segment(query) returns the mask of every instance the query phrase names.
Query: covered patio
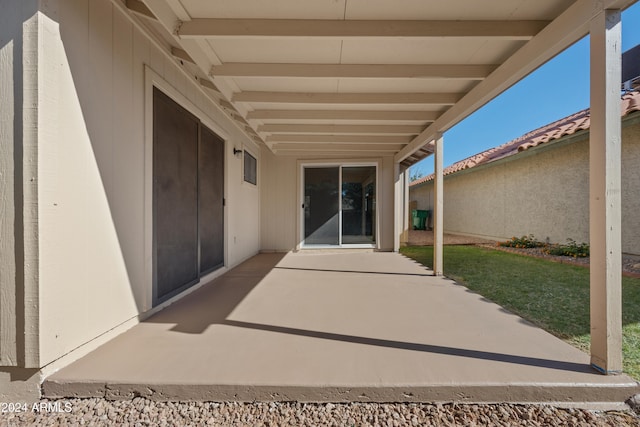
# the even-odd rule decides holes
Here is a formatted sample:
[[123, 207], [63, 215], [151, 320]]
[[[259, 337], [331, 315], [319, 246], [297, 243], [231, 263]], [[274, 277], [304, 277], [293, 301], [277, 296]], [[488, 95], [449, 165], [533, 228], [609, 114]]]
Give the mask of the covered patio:
[[101, 397], [120, 399], [142, 396], [160, 400], [181, 400], [426, 402], [439, 401], [480, 402], [557, 402], [615, 407], [640, 390], [637, 382], [625, 375], [603, 376], [590, 366], [589, 356], [449, 279], [433, 276], [433, 272], [397, 253], [346, 251], [310, 251], [257, 255], [53, 375], [42, 384], [45, 397]]
[[[47, 396], [100, 395], [116, 398], [141, 394], [166, 399], [364, 400], [549, 401], [620, 402], [638, 390], [627, 376], [598, 376], [590, 365], [607, 375], [621, 373], [620, 68], [621, 12], [637, 0], [503, 0], [401, 1], [365, 0], [310, 1], [101, 0], [5, 3], [0, 28], [0, 75], [10, 81], [7, 102], [0, 103], [1, 143], [9, 149], [0, 158], [6, 179], [0, 181], [3, 244], [0, 248], [0, 389], [6, 401], [40, 398], [40, 382]], [[591, 42], [591, 129], [590, 134], [591, 358], [443, 278], [443, 135], [456, 124], [589, 33]], [[396, 254], [408, 235], [408, 167], [433, 154], [435, 167], [434, 271], [428, 271]], [[315, 231], [331, 228], [330, 241], [312, 242]], [[315, 252], [321, 246], [342, 252]]]
[[[467, 1], [390, 3], [353, 0], [309, 4], [285, 0], [274, 6], [251, 0], [215, 5], [199, 0], [128, 0], [124, 5], [167, 41], [175, 58], [191, 63], [205, 75], [198, 80], [221, 108], [255, 141], [264, 146], [262, 199], [261, 250], [303, 249], [311, 236], [307, 221], [327, 206], [307, 193], [307, 181], [303, 178], [305, 163], [314, 162], [340, 168], [354, 163], [377, 161], [378, 178], [372, 180], [376, 189], [371, 199], [377, 210], [369, 240], [376, 249], [397, 251], [408, 238], [408, 167], [429, 156], [434, 156], [434, 275], [443, 275], [443, 133], [587, 34], [590, 38], [591, 92], [590, 183], [591, 307], [592, 329], [591, 364], [605, 374], [618, 374], [622, 368], [620, 316], [620, 164], [621, 12], [635, 0], [580, 0], [525, 2], [495, 0], [485, 5]], [[328, 212], [320, 212], [321, 222], [332, 223], [334, 246], [344, 246], [340, 236], [345, 206], [339, 198]]]

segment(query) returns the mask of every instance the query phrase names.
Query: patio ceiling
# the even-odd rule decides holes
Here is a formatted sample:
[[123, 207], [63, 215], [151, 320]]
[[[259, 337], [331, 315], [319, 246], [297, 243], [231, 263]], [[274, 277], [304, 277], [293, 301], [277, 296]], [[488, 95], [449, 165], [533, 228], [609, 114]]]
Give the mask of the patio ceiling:
[[545, 62], [588, 33], [590, 20], [603, 8], [624, 9], [635, 0], [489, 0], [481, 2], [474, 0], [267, 0], [123, 0], [129, 9], [138, 13], [144, 23], [167, 44], [178, 60], [191, 61], [200, 80], [221, 107], [255, 140], [266, 145], [277, 155], [342, 155], [366, 157], [393, 154], [397, 162], [409, 166], [433, 152], [432, 140]]

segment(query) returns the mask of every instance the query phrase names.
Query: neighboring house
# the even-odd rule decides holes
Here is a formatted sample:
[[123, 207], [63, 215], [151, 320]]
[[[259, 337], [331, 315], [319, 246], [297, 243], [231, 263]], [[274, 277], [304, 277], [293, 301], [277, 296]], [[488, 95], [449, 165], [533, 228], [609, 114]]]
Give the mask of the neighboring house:
[[[603, 43], [619, 36], [611, 25], [634, 0], [605, 0], [599, 3], [543, 0], [523, 4], [509, 0], [493, 0], [490, 7], [474, 0], [450, 3], [395, 2], [263, 0], [0, 0], [0, 401], [19, 401], [19, 396], [37, 397], [42, 379], [203, 284], [262, 251], [287, 251], [311, 248], [365, 248], [383, 251], [397, 250], [407, 225], [408, 166], [433, 153], [430, 141], [588, 33]], [[617, 66], [615, 50], [611, 44], [591, 51], [598, 70]], [[620, 86], [613, 78], [593, 79], [603, 87]], [[606, 372], [618, 370], [606, 364], [606, 354], [595, 361]], [[605, 110], [607, 95], [595, 95], [594, 102]]]
[[[511, 237], [532, 234], [540, 240], [548, 239], [555, 243], [565, 243], [568, 238], [581, 242], [589, 242], [589, 110], [584, 110], [533, 131], [512, 141], [457, 162], [444, 169], [444, 230], [449, 233], [469, 235], [504, 241]], [[640, 255], [640, 149], [640, 92], [626, 93], [622, 98], [622, 252]], [[418, 209], [433, 209], [433, 174], [414, 181], [410, 184], [410, 201], [416, 201]]]

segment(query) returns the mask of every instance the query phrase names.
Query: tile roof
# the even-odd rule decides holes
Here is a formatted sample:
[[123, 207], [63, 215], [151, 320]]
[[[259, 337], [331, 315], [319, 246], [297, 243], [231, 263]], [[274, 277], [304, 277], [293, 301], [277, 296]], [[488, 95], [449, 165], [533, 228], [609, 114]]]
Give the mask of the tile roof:
[[[492, 148], [457, 162], [445, 168], [442, 174], [447, 175], [513, 155], [528, 149], [575, 133], [579, 131], [590, 129], [590, 110], [586, 109], [539, 128], [511, 141], [497, 147]], [[622, 118], [633, 111], [640, 111], [640, 90], [623, 94], [621, 102]], [[434, 179], [434, 173], [410, 182], [411, 187]]]

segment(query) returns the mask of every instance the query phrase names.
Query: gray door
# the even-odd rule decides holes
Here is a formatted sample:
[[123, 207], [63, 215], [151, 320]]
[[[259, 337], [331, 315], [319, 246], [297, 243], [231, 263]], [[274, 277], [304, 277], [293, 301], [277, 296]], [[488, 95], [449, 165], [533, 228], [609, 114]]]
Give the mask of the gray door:
[[173, 296], [199, 281], [200, 276], [224, 265], [224, 216], [223, 199], [224, 177], [224, 142], [210, 130], [203, 126], [197, 118], [160, 91], [154, 88], [153, 115], [153, 259], [154, 280], [153, 299], [155, 305]]
[[200, 273], [204, 274], [224, 266], [224, 144], [223, 140], [210, 130], [201, 124], [199, 160], [199, 212], [198, 216], [199, 224], [200, 250]]

